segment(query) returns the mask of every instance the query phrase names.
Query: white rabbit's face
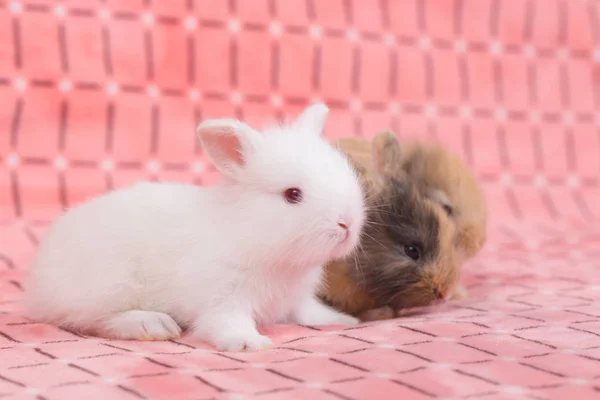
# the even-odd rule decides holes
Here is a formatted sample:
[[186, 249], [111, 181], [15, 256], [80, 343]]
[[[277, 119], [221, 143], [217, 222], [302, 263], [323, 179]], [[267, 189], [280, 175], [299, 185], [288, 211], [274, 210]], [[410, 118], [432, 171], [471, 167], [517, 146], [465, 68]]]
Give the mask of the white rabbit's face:
[[350, 253], [357, 245], [365, 217], [363, 194], [356, 174], [344, 156], [318, 136], [307, 135], [292, 128], [282, 128], [279, 132], [271, 131], [264, 134], [263, 140], [249, 157], [240, 182], [244, 182], [247, 189], [260, 199], [256, 205], [263, 217], [265, 228], [277, 235], [273, 240], [292, 240], [299, 252], [305, 252], [324, 262], [333, 257], [342, 257]]
[[243, 235], [255, 236], [262, 246], [270, 250], [270, 254], [264, 256], [281, 258], [288, 263], [307, 265], [323, 264], [331, 259], [348, 255], [357, 245], [365, 216], [363, 195], [357, 175], [344, 155], [330, 146], [322, 136], [328, 110], [324, 104], [316, 104], [309, 107], [292, 123], [267, 129], [262, 133], [239, 121], [230, 119], [210, 120], [201, 123], [197, 131], [204, 149], [220, 171], [224, 174], [235, 191], [237, 209], [243, 211], [244, 219], [238, 223]]

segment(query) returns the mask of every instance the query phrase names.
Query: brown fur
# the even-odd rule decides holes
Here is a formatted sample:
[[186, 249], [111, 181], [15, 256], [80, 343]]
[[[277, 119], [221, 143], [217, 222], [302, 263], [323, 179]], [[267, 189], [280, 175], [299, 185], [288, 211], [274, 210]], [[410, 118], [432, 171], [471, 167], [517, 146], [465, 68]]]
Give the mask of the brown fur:
[[449, 205], [452, 209], [452, 217], [458, 229], [458, 246], [462, 251], [463, 261], [472, 257], [483, 247], [486, 237], [487, 209], [485, 199], [478, 183], [470, 169], [454, 154], [439, 144], [412, 141], [403, 144], [403, 154], [401, 167], [419, 187], [421, 192], [432, 198], [441, 193], [442, 197], [446, 197]]
[[[367, 222], [362, 235], [360, 249], [346, 259], [330, 263], [326, 269], [327, 289], [321, 294], [324, 300], [335, 307], [365, 320], [385, 318], [395, 315], [385, 307], [395, 310], [432, 304], [447, 296], [458, 278], [458, 260], [455, 243], [456, 234], [454, 225], [440, 206], [420, 192], [419, 187], [399, 168], [402, 158], [400, 146], [395, 136], [390, 133], [382, 133], [376, 137], [371, 148], [370, 142], [363, 142], [359, 139], [340, 139], [337, 144], [358, 168], [367, 198], [368, 211]], [[419, 248], [420, 257], [416, 261], [407, 254], [407, 245]]]
[[329, 303], [346, 312], [353, 315], [358, 315], [375, 307], [375, 301], [373, 297], [368, 294], [364, 288], [358, 286], [354, 280], [350, 276], [348, 272], [348, 266], [347, 261], [341, 260], [332, 262], [328, 265], [325, 271], [325, 280], [329, 289], [325, 295]]
[[[454, 154], [439, 144], [414, 141], [402, 143], [401, 160], [399, 164], [403, 172], [407, 174], [418, 187], [421, 194], [439, 203], [447, 203], [452, 209], [452, 216], [458, 231], [458, 244], [463, 261], [472, 257], [480, 251], [486, 241], [487, 209], [486, 202], [480, 186], [470, 169]], [[372, 143], [362, 138], [341, 138], [336, 143], [339, 149], [349, 155], [353, 162], [365, 169], [372, 179], [374, 161], [371, 150], [371, 146], [383, 145], [391, 140], [397, 140], [395, 135], [390, 132], [383, 132], [375, 136]]]

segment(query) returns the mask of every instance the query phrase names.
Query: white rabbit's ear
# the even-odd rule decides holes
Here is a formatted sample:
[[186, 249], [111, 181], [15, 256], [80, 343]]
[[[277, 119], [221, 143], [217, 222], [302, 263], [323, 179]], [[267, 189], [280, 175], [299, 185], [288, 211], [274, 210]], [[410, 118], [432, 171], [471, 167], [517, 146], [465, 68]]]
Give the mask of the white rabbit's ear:
[[322, 135], [329, 111], [328, 107], [322, 103], [316, 103], [308, 106], [296, 120], [295, 125], [300, 129], [309, 133], [320, 136]]
[[212, 119], [201, 122], [196, 130], [197, 135], [202, 147], [205, 152], [213, 162], [218, 170], [225, 175], [231, 176], [244, 167], [248, 154], [254, 150], [257, 141], [260, 140], [260, 134], [246, 124], [234, 119]]

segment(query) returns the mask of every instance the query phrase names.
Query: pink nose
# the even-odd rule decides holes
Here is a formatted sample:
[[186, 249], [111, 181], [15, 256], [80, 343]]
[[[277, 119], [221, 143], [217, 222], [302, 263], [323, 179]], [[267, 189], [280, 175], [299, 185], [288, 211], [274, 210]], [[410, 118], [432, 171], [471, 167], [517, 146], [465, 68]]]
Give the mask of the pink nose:
[[347, 225], [344, 221], [340, 221], [339, 223], [338, 221], [338, 227], [339, 225], [342, 229], [347, 230], [348, 230], [348, 226]]

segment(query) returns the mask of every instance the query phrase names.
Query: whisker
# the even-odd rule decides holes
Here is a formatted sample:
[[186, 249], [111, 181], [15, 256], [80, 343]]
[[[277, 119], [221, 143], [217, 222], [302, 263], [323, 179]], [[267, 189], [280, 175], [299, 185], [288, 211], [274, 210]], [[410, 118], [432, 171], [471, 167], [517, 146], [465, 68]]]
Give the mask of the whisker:
[[362, 234], [366, 236], [368, 238], [372, 240], [376, 243], [382, 246], [383, 247], [385, 247], [385, 245], [376, 239], [374, 237], [363, 231]]
[[362, 264], [360, 262], [359, 264], [358, 255], [356, 254], [354, 254], [352, 258], [353, 258], [353, 262], [355, 270], [356, 270], [358, 275], [359, 275], [359, 279], [363, 282], [365, 281], [365, 276]]
[[367, 221], [365, 224], [365, 226], [372, 226], [370, 225], [377, 226], [387, 227], [390, 225], [388, 224], [382, 223], [371, 221]]
[[378, 209], [380, 210], [374, 210], [373, 212], [378, 214], [391, 215], [399, 215], [399, 214], [394, 212], [383, 209]]
[[366, 209], [369, 210], [376, 210], [392, 206], [392, 204], [383, 204], [379, 203], [381, 204], [376, 204], [367, 206]]

